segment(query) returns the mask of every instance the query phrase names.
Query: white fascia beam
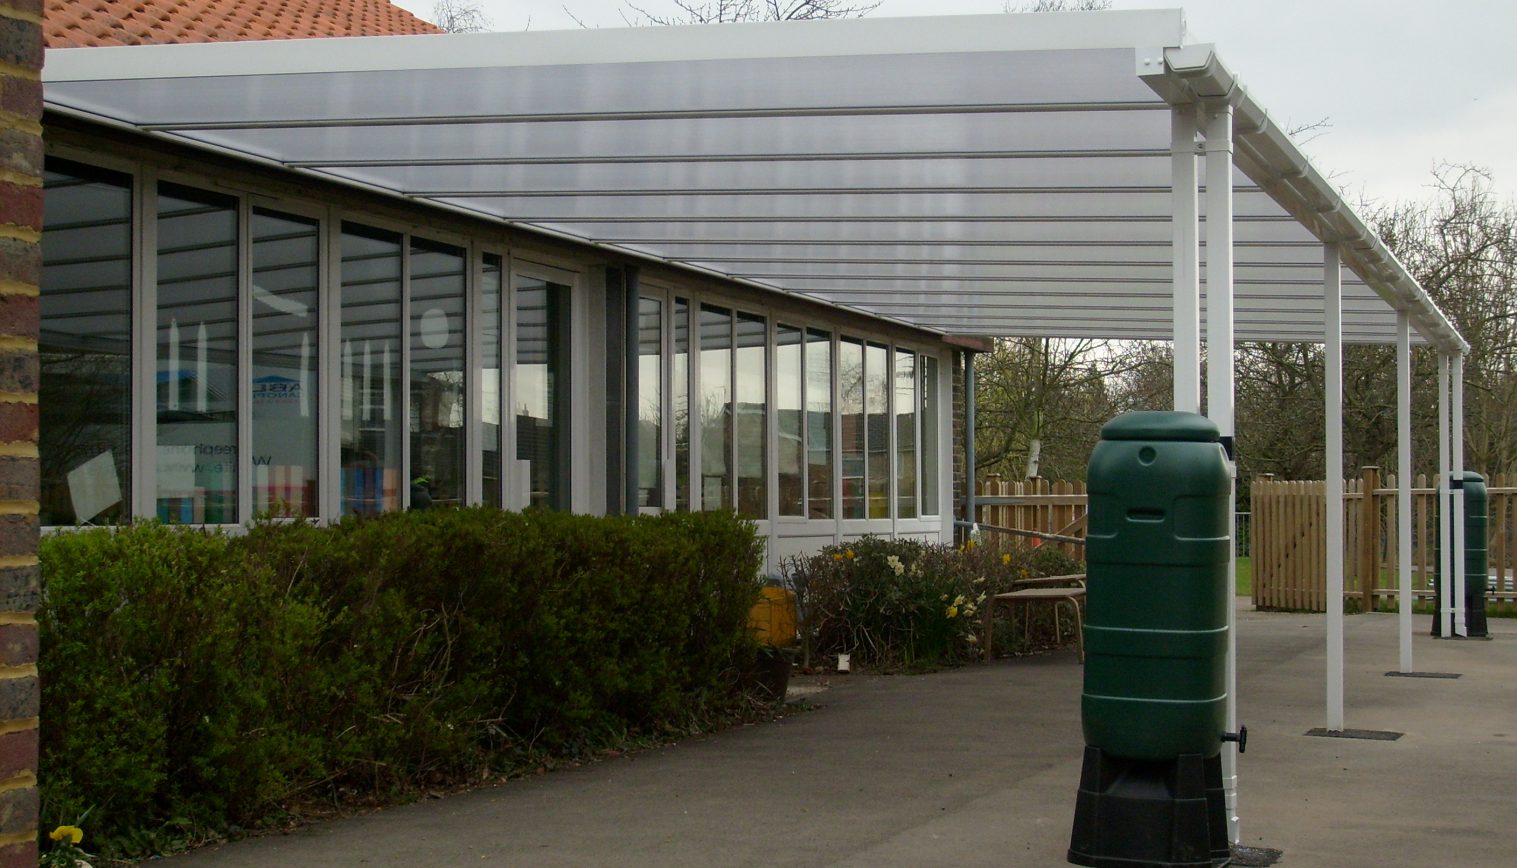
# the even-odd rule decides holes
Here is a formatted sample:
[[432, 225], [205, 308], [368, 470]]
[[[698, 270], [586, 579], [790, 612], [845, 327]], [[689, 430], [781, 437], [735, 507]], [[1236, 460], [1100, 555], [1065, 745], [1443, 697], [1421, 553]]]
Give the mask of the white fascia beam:
[[1199, 223], [1196, 148], [1197, 118], [1194, 106], [1171, 107], [1172, 239], [1173, 274], [1173, 400], [1175, 411], [1200, 413], [1200, 346]]
[[[1230, 104], [1223, 100], [1203, 106], [1207, 219], [1207, 415], [1217, 426], [1226, 446], [1230, 481], [1228, 504], [1230, 532], [1226, 574], [1227, 587], [1226, 706], [1226, 731], [1238, 732], [1237, 696], [1236, 575], [1237, 544], [1236, 517], [1237, 464], [1235, 455], [1234, 374], [1233, 197], [1233, 110]], [[1238, 804], [1237, 743], [1225, 743], [1221, 760], [1229, 841], [1240, 843]]]
[[1452, 563], [1454, 618], [1454, 635], [1468, 637], [1466, 594], [1465, 519], [1466, 497], [1464, 489], [1464, 355], [1453, 355], [1451, 367], [1452, 392], [1451, 433], [1451, 457], [1454, 485], [1452, 496], [1452, 544], [1448, 547], [1451, 551]]
[[1336, 245], [1326, 244], [1324, 248], [1324, 288], [1325, 442], [1326, 476], [1325, 486], [1326, 630], [1326, 730], [1340, 733], [1344, 728], [1344, 511], [1341, 304], [1341, 263]]
[[1412, 605], [1412, 513], [1411, 384], [1412, 375], [1409, 316], [1405, 310], [1399, 310], [1397, 318], [1398, 332], [1397, 355], [1397, 513], [1398, 615], [1399, 671], [1406, 675], [1414, 671], [1412, 637], [1413, 628]]
[[1182, 12], [1173, 9], [1009, 15], [999, 14], [898, 17], [532, 31], [205, 43], [48, 50], [45, 82], [250, 75], [546, 66], [905, 54], [1121, 49], [1182, 44], [1186, 36]]
[[1437, 502], [1439, 591], [1437, 604], [1440, 624], [1440, 636], [1445, 639], [1453, 637], [1453, 583], [1452, 579], [1450, 485], [1452, 471], [1450, 459], [1450, 354], [1440, 351], [1438, 373], [1438, 446], [1439, 450], [1437, 482], [1435, 488]]
[[1164, 50], [1164, 75], [1148, 71], [1139, 60], [1140, 76], [1164, 99], [1174, 105], [1209, 99], [1225, 99], [1234, 106], [1235, 164], [1320, 240], [1340, 247], [1340, 259], [1390, 305], [1411, 308], [1413, 325], [1424, 338], [1445, 352], [1468, 352], [1468, 344], [1384, 244], [1343, 201], [1332, 184], [1321, 175], [1217, 57], [1212, 45], [1198, 44]]

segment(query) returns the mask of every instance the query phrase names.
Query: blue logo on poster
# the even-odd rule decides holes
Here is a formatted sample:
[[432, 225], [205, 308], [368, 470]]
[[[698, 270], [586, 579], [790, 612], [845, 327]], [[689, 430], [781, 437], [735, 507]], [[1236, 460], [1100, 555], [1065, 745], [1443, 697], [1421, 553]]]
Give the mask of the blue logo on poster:
[[252, 397], [254, 402], [268, 404], [293, 404], [299, 400], [301, 393], [300, 380], [276, 375], [254, 378]]

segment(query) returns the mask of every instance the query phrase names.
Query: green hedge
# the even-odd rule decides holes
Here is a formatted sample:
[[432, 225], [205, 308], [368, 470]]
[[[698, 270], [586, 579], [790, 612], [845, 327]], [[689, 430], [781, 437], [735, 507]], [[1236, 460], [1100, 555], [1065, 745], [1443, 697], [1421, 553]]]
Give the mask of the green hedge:
[[46, 601], [41, 614], [43, 825], [84, 819], [92, 846], [114, 856], [144, 856], [190, 837], [268, 822], [300, 798], [383, 798], [508, 770], [547, 756], [575, 756], [632, 739], [704, 727], [742, 706], [742, 675], [755, 656], [746, 616], [758, 593], [761, 549], [751, 524], [722, 513], [615, 518], [470, 509], [395, 514], [323, 528], [289, 523], [258, 525], [242, 537], [146, 524], [116, 531], [92, 530], [48, 536], [40, 547]]

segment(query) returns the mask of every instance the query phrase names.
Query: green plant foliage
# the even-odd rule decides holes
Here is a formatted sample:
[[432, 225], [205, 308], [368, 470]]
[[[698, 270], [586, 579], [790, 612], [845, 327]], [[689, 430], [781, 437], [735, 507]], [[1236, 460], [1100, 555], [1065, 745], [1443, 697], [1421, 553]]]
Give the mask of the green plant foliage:
[[553, 513], [464, 509], [399, 513], [322, 528], [299, 523], [259, 524], [240, 537], [154, 525], [50, 535], [40, 547], [46, 601], [41, 613], [43, 709], [41, 776], [46, 821], [72, 822], [88, 814], [90, 838], [104, 856], [140, 857], [199, 837], [276, 820], [293, 800], [318, 798], [391, 797], [553, 757], [575, 757], [636, 736], [651, 737], [709, 726], [741, 707], [756, 651], [746, 620], [758, 594], [761, 548], [750, 523], [721, 513], [601, 518]]
[[[1011, 590], [1017, 580], [1082, 572], [1081, 564], [1049, 545], [1041, 548], [1004, 547], [970, 544], [958, 549], [906, 539], [894, 540], [868, 536], [852, 542], [828, 547], [816, 555], [792, 557], [783, 566], [786, 579], [797, 591], [804, 651], [808, 661], [846, 652], [858, 665], [887, 668], [950, 665], [978, 657], [983, 608], [991, 595]], [[995, 642], [999, 648], [1017, 649], [1020, 635], [1003, 624]]]

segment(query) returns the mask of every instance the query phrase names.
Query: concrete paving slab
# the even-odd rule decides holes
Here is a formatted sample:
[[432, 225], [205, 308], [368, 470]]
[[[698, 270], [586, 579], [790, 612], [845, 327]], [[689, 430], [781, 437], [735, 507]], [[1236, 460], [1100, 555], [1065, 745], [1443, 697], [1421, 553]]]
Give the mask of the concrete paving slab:
[[[810, 697], [814, 711], [597, 764], [190, 854], [175, 861], [191, 868], [251, 866], [584, 865], [1063, 865], [1069, 836], [1082, 747], [1079, 717], [1080, 668], [1072, 651], [919, 676], [833, 678], [831, 688]], [[1364, 615], [1347, 618], [1346, 725], [1405, 733], [1394, 742], [1306, 737], [1304, 732], [1324, 723], [1324, 617], [1254, 612], [1240, 599], [1240, 716], [1250, 729], [1249, 750], [1240, 763], [1243, 844], [1284, 850], [1283, 866], [1517, 865], [1517, 620], [1492, 619], [1493, 641], [1434, 641], [1419, 618], [1415, 647], [1417, 669], [1461, 673], [1459, 680], [1387, 678], [1398, 660], [1394, 616]]]

